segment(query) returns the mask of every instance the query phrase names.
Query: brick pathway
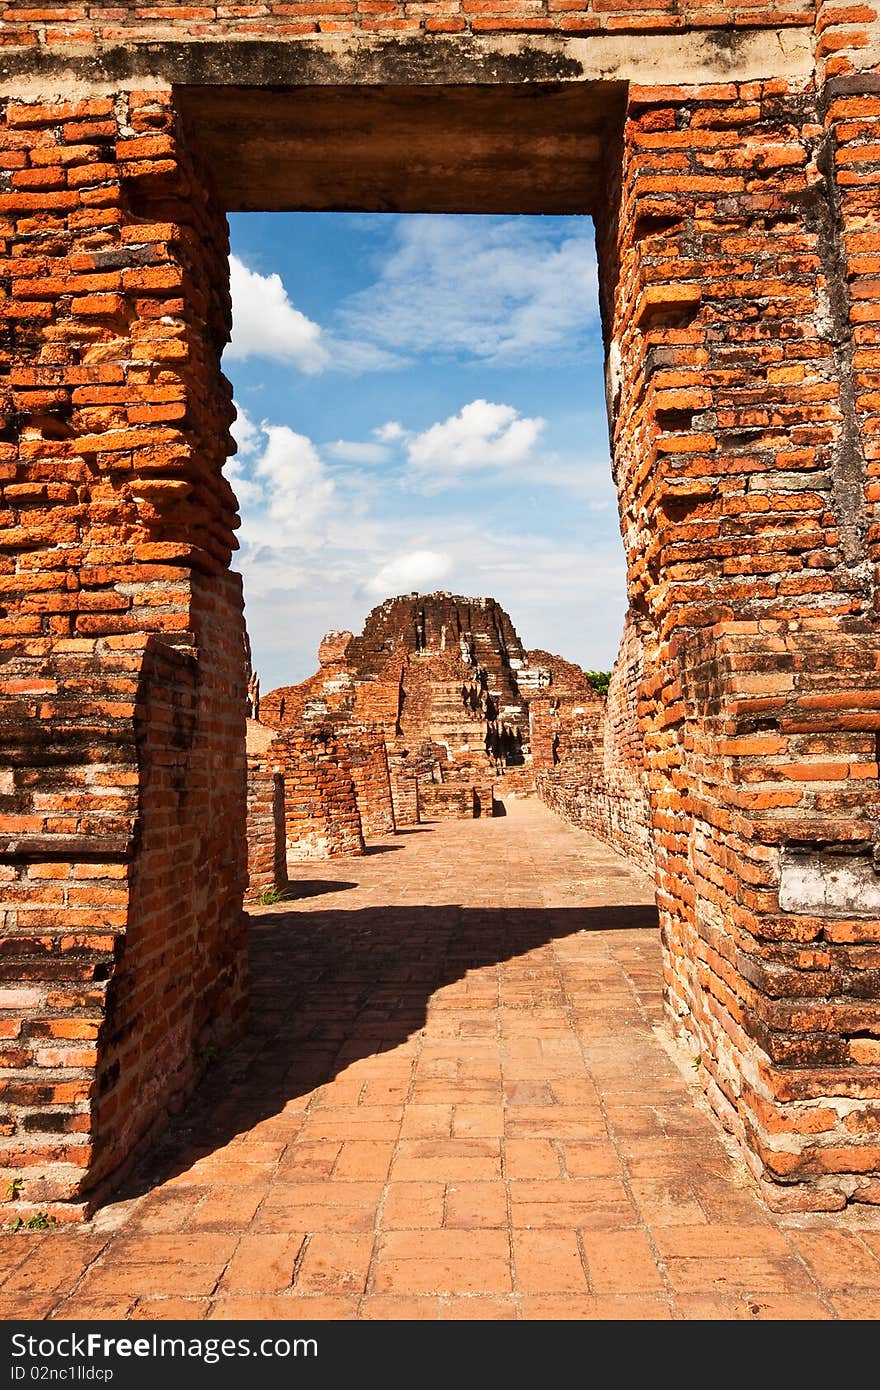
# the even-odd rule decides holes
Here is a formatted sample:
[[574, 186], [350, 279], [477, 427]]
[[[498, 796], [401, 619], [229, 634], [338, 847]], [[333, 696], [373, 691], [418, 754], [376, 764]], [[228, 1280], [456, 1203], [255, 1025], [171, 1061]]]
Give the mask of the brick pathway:
[[137, 1180], [85, 1228], [4, 1235], [0, 1245], [0, 1316], [39, 1318], [609, 1319], [876, 1318], [880, 1312], [880, 1212], [780, 1217], [768, 1212], [660, 1034], [660, 968], [655, 916], [647, 880], [603, 845], [558, 821], [537, 802], [512, 802], [506, 819], [425, 826], [382, 842], [365, 858], [297, 868], [297, 902], [259, 910], [255, 923], [252, 1034], [232, 1056], [214, 1066], [199, 1097]]

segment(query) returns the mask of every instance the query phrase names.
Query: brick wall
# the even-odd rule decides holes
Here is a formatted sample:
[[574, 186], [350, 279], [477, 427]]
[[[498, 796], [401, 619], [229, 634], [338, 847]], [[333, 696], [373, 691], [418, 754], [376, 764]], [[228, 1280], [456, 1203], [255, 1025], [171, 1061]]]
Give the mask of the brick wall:
[[[812, 93], [772, 81], [701, 88], [630, 89], [619, 185], [599, 226], [610, 406], [632, 603], [653, 633], [638, 704], [646, 747], [669, 1008], [701, 1060], [707, 1093], [745, 1148], [775, 1204], [824, 1207], [877, 1198], [877, 1151], [870, 1134], [880, 1078], [867, 1047], [856, 1070], [850, 1040], [876, 1037], [868, 980], [843, 941], [876, 942], [874, 913], [854, 889], [832, 894], [824, 871], [842, 841], [852, 854], [839, 882], [865, 885], [852, 861], [868, 862], [876, 839], [876, 698], [873, 688], [875, 582], [869, 567], [871, 483], [865, 488], [877, 415], [864, 371], [874, 328], [869, 248], [857, 241], [876, 214], [878, 165], [864, 123], [844, 131], [861, 148], [849, 174]], [[849, 289], [840, 267], [847, 254], [856, 260]], [[859, 215], [845, 215], [851, 187]]]
[[561, 816], [606, 841], [653, 875], [654, 861], [644, 742], [638, 715], [638, 694], [644, 672], [644, 654], [637, 621], [629, 614], [606, 698], [575, 706], [547, 698], [532, 703], [532, 745], [537, 791], [542, 800]]
[[[198, 40], [223, 36], [288, 39], [315, 34], [354, 33], [404, 36], [420, 34], [502, 34], [506, 32], [569, 35], [596, 33], [679, 31], [714, 25], [779, 27], [813, 22], [816, 6], [808, 0], [792, 0], [786, 6], [736, 3], [720, 12], [691, 1], [673, 4], [673, 0], [637, 0], [629, 6], [620, 0], [605, 4], [603, 0], [386, 0], [380, 10], [363, 0], [271, 0], [243, 5], [219, 3], [186, 5], [177, 0], [156, 0], [148, 6], [130, 0], [66, 4], [35, 9], [29, 0], [6, 0], [3, 39], [8, 47], [45, 44], [55, 48], [124, 44], [173, 38]], [[842, 19], [842, 26], [864, 30], [864, 20]]]
[[0, 826], [3, 885], [3, 1030], [14, 1043], [3, 1054], [3, 1183], [22, 1177], [20, 1209], [72, 1211], [131, 1156], [193, 1084], [210, 1037], [225, 1037], [242, 1022], [245, 953], [241, 899], [244, 877], [244, 683], [240, 584], [226, 573], [236, 504], [220, 473], [229, 443], [230, 395], [217, 366], [228, 331], [225, 226], [177, 142], [168, 93], [155, 92], [45, 104], [5, 101], [0, 126], [0, 247], [8, 293], [0, 302], [4, 330], [0, 392], [0, 507], [5, 525], [0, 563], [4, 610], [0, 616]]
[[285, 810], [285, 792], [283, 775], [272, 770], [262, 755], [249, 755], [247, 761], [247, 814], [248, 882], [245, 898], [253, 902], [266, 893], [285, 890], [288, 881], [286, 847]]
[[312, 730], [307, 732], [281, 734], [273, 745], [273, 755], [284, 769], [286, 837], [288, 861], [302, 861], [365, 853], [365, 846], [352, 771], [346, 747], [325, 730]]
[[388, 759], [384, 737], [379, 730], [365, 729], [347, 731], [344, 740], [355, 790], [355, 794], [364, 838], [395, 833], [395, 824]]

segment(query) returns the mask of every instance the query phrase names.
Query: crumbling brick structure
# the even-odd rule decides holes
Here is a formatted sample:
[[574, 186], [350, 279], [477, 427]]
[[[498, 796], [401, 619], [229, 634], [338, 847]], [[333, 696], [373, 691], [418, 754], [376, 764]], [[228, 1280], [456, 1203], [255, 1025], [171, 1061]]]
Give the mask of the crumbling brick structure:
[[819, 1207], [880, 1200], [880, 1028], [877, 1021], [878, 660], [880, 251], [880, 22], [876, 1], [853, 7], [822, 0], [709, 8], [647, 0], [455, 0], [382, 6], [259, 3], [243, 6], [72, 0], [57, 11], [8, 0], [1, 19], [0, 138], [2, 600], [0, 709], [3, 913], [3, 1170], [29, 1208], [78, 1210], [135, 1151], [193, 1082], [206, 1044], [239, 1026], [244, 995], [241, 901], [245, 863], [244, 687], [240, 592], [228, 573], [235, 505], [221, 474], [232, 406], [218, 361], [229, 331], [224, 210], [248, 207], [595, 213], [597, 223], [610, 422], [631, 602], [644, 628], [645, 668], [637, 699], [646, 750], [669, 1010], [702, 1058], [701, 1076], [774, 1200]]
[[467, 818], [493, 813], [492, 783], [511, 767], [522, 767], [527, 753], [528, 709], [517, 682], [523, 673], [530, 674], [529, 661], [507, 613], [492, 599], [469, 599], [442, 593], [391, 598], [368, 614], [362, 634], [328, 632], [319, 648], [320, 671], [306, 681], [272, 691], [261, 699], [262, 720], [282, 730], [327, 728], [348, 752], [365, 834], [380, 834], [420, 819]]
[[251, 719], [247, 720], [247, 879], [246, 900], [259, 900], [263, 895], [284, 892], [288, 885], [286, 842], [284, 767], [273, 754], [274, 731]]
[[627, 617], [619, 652], [612, 672], [606, 700], [601, 701], [585, 679], [569, 679], [566, 696], [533, 700], [530, 705], [532, 756], [537, 792], [547, 805], [572, 822], [605, 840], [654, 875], [654, 855], [644, 742], [637, 706], [638, 694], [644, 675], [644, 654], [637, 621], [631, 612]]

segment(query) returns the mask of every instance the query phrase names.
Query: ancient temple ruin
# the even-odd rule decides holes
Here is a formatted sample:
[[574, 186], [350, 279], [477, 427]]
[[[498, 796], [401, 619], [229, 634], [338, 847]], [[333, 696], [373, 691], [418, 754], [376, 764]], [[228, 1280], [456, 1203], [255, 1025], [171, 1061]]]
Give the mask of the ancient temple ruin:
[[[854, 7], [829, 0], [709, 8], [663, 0], [526, 0], [204, 6], [71, 0], [57, 13], [9, 0], [0, 19], [0, 246], [0, 495], [4, 529], [0, 554], [0, 874], [3, 884], [3, 1172], [27, 1209], [82, 1215], [190, 1092], [208, 1056], [245, 1025], [246, 749], [241, 584], [229, 571], [237, 504], [220, 471], [230, 450], [231, 393], [219, 364], [230, 330], [226, 211], [255, 208], [587, 213], [596, 221], [612, 461], [640, 650], [617, 706], [634, 701], [644, 747], [669, 1019], [699, 1057], [707, 1094], [776, 1204], [822, 1208], [880, 1200], [880, 1022], [877, 975], [880, 682], [877, 623], [880, 300], [880, 17], [875, 0]], [[562, 775], [547, 793], [576, 805]]]
[[[249, 897], [284, 888], [287, 862], [364, 853], [366, 840], [424, 820], [503, 814], [505, 796], [534, 793], [539, 785], [550, 804], [577, 823], [588, 824], [580, 808], [555, 794], [557, 786], [573, 779], [584, 792], [584, 804], [598, 808], [588, 828], [626, 844], [625, 836], [602, 804], [598, 786], [604, 775], [604, 704], [582, 669], [549, 652], [526, 652], [507, 613], [491, 598], [466, 598], [441, 592], [392, 598], [370, 612], [362, 634], [328, 632], [319, 648], [320, 671], [303, 683], [274, 690], [259, 700], [259, 720], [248, 721], [249, 849]], [[627, 724], [642, 785], [645, 765], [633, 706]], [[646, 796], [641, 804], [643, 829], [648, 836]]]

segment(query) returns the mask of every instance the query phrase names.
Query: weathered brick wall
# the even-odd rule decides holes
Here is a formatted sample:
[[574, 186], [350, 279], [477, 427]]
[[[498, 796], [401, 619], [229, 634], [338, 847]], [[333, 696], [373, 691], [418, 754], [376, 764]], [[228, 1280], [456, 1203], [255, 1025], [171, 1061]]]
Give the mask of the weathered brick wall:
[[0, 739], [4, 751], [0, 813], [4, 922], [5, 1030], [17, 1043], [4, 1054], [4, 1183], [22, 1177], [22, 1212], [94, 1191], [192, 1084], [210, 1035], [224, 1036], [241, 1021], [244, 995], [244, 801], [242, 617], [239, 580], [226, 575], [236, 504], [220, 473], [228, 446], [229, 395], [218, 365], [229, 322], [224, 221], [177, 142], [168, 92], [43, 103], [5, 100], [0, 127], [0, 253], [3, 262], [0, 507], [5, 526], [0, 561]]
[[311, 730], [306, 732], [281, 734], [272, 746], [273, 756], [284, 769], [287, 852], [288, 861], [301, 861], [364, 854], [365, 846], [352, 771], [346, 747], [325, 730]]
[[[226, 578], [235, 503], [220, 476], [231, 409], [218, 358], [228, 335], [224, 220], [181, 140], [169, 93], [150, 65], [183, 71], [162, 40], [185, 42], [190, 73], [202, 42], [232, 37], [251, 75], [267, 55], [246, 38], [303, 40], [293, 65], [303, 81], [359, 81], [350, 31], [384, 80], [416, 84], [480, 67], [495, 81], [568, 80], [608, 71], [629, 85], [621, 131], [603, 134], [608, 186], [596, 203], [610, 416], [631, 602], [651, 636], [638, 698], [649, 779], [669, 1006], [700, 1057], [708, 1092], [764, 1174], [802, 1205], [878, 1199], [880, 1151], [872, 1139], [880, 1097], [876, 995], [877, 692], [878, 428], [878, 6], [701, 7], [664, 0], [454, 0], [386, 6], [79, 3], [43, 8], [8, 0], [0, 21], [6, 83], [0, 136], [2, 603], [0, 634], [0, 867], [4, 892], [4, 1173], [24, 1179], [25, 1207], [93, 1190], [192, 1082], [205, 1038], [232, 1026], [241, 1009], [244, 773], [240, 594]], [[313, 750], [302, 761], [354, 848], [361, 833], [350, 773]], [[641, 86], [619, 55], [607, 70], [570, 46], [619, 31], [643, 36], [627, 51], [666, 66], [665, 85]], [[779, 76], [785, 38], [805, 59], [804, 29], [816, 32], [815, 75]], [[759, 80], [735, 74], [755, 35], [776, 54]], [[692, 48], [718, 55], [718, 80], [678, 78]], [[235, 81], [239, 67], [219, 43], [204, 67], [212, 82]], [[389, 711], [400, 693], [367, 689]], [[661, 54], [662, 31], [682, 34]]]
[[348, 756], [364, 838], [395, 833], [395, 826], [388, 758], [384, 737], [380, 731], [367, 729], [346, 731], [344, 742]]
[[248, 882], [245, 898], [253, 902], [266, 893], [285, 890], [288, 880], [287, 870], [284, 779], [282, 774], [274, 772], [263, 755], [255, 754], [247, 758], [247, 816]]
[[222, 3], [188, 5], [176, 0], [156, 0], [147, 6], [135, 0], [101, 0], [37, 8], [28, 0], [6, 0], [4, 43], [10, 46], [46, 44], [54, 48], [124, 44], [139, 40], [216, 38], [224, 34], [240, 38], [293, 38], [314, 34], [350, 33], [407, 35], [414, 34], [497, 34], [509, 31], [542, 34], [576, 35], [603, 32], [637, 32], [680, 31], [707, 26], [765, 26], [775, 29], [787, 25], [812, 24], [816, 6], [809, 0], [792, 0], [783, 7], [768, 4], [749, 6], [742, 0], [721, 11], [686, 0], [680, 4], [670, 0], [558, 0], [292, 0], [288, 3], [274, 0], [239, 5]]
[[396, 828], [418, 825], [420, 821], [418, 792], [419, 784], [419, 777], [408, 770], [405, 759], [392, 755], [390, 759], [390, 768], [392, 800]]
[[638, 716], [638, 694], [644, 674], [644, 653], [637, 623], [629, 614], [605, 700], [571, 708], [548, 698], [532, 703], [532, 743], [538, 793], [542, 800], [560, 815], [607, 842], [653, 875], [654, 861], [644, 742]]
[[[877, 162], [866, 143], [857, 177], [860, 217], [846, 225], [840, 178], [829, 178], [831, 150], [814, 93], [772, 81], [702, 88], [630, 89], [617, 208], [600, 226], [611, 414], [632, 602], [657, 634], [639, 697], [648, 761], [668, 1001], [700, 1057], [708, 1093], [733, 1129], [743, 1135], [773, 1200], [821, 1207], [877, 1198], [877, 1149], [870, 1135], [880, 1073], [867, 1061], [855, 1071], [846, 1037], [876, 1037], [870, 955], [831, 944], [840, 933], [870, 944], [878, 939], [874, 908], [855, 892], [834, 910], [820, 881], [828, 850], [841, 841], [868, 858], [876, 838], [876, 697], [869, 672], [848, 673], [876, 661], [875, 586], [866, 563], [865, 446], [877, 417], [863, 376], [849, 369], [867, 320], [864, 284], [848, 293], [839, 257], [877, 213]], [[784, 892], [785, 862], [794, 853], [813, 888], [813, 914]]]

